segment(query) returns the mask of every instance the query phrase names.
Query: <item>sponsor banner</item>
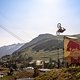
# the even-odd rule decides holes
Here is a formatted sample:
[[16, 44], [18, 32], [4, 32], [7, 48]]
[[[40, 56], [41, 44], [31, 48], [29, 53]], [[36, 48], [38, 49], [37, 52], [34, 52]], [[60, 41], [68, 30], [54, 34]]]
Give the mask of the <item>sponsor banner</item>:
[[80, 40], [74, 37], [75, 38], [71, 37], [64, 37], [64, 57], [66, 61], [70, 64], [72, 64], [70, 63], [76, 64], [80, 63]]

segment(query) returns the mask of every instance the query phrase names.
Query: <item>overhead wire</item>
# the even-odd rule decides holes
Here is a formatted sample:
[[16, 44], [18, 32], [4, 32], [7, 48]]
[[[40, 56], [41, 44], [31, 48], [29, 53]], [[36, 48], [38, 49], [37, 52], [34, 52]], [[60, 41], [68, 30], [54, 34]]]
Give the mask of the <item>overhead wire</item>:
[[[27, 42], [21, 38], [8, 29], [2, 25], [0, 23], [0, 28], [2, 28], [4, 30], [17, 39], [21, 42]], [[9, 21], [9, 19], [7, 19], [7, 17], [0, 11], [1, 16], [2, 16]], [[11, 20], [10, 19], [10, 21], [11, 21]]]
[[17, 39], [22, 42], [26, 42], [24, 40], [12, 32], [5, 27], [1, 25], [0, 24], [0, 28], [2, 28], [4, 30]]

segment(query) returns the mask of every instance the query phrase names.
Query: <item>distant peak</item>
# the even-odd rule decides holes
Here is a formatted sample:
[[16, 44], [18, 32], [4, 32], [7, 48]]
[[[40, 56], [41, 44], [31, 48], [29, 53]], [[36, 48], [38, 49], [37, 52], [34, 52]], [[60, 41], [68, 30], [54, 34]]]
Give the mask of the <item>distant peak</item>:
[[43, 34], [38, 35], [40, 36], [54, 36], [54, 35], [47, 33]]

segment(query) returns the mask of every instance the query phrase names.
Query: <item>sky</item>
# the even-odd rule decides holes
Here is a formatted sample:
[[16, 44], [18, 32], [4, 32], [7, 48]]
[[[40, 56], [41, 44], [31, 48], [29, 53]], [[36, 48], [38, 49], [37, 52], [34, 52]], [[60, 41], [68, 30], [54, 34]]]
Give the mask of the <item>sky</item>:
[[44, 34], [47, 33], [51, 34], [56, 35], [57, 27], [57, 23], [61, 23], [63, 25], [61, 26], [66, 28], [66, 31], [61, 35], [67, 35], [80, 34], [80, 0], [0, 0], [0, 26], [3, 26], [4, 27], [9, 31], [18, 36], [25, 41], [21, 41], [17, 39], [10, 34], [6, 31], [0, 27], [0, 46], [13, 44], [15, 43], [19, 43], [28, 42], [32, 40], [32, 39], [36, 37], [40, 34]]

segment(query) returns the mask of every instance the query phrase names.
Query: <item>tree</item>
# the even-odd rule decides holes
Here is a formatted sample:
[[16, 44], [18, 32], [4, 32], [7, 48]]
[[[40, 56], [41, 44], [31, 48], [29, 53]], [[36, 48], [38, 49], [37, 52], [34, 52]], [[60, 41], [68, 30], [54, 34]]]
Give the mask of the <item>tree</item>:
[[52, 59], [51, 57], [49, 60], [48, 68], [51, 69], [53, 68]]
[[37, 77], [39, 75], [39, 71], [37, 67], [36, 68], [35, 66], [34, 71], [33, 77]]

